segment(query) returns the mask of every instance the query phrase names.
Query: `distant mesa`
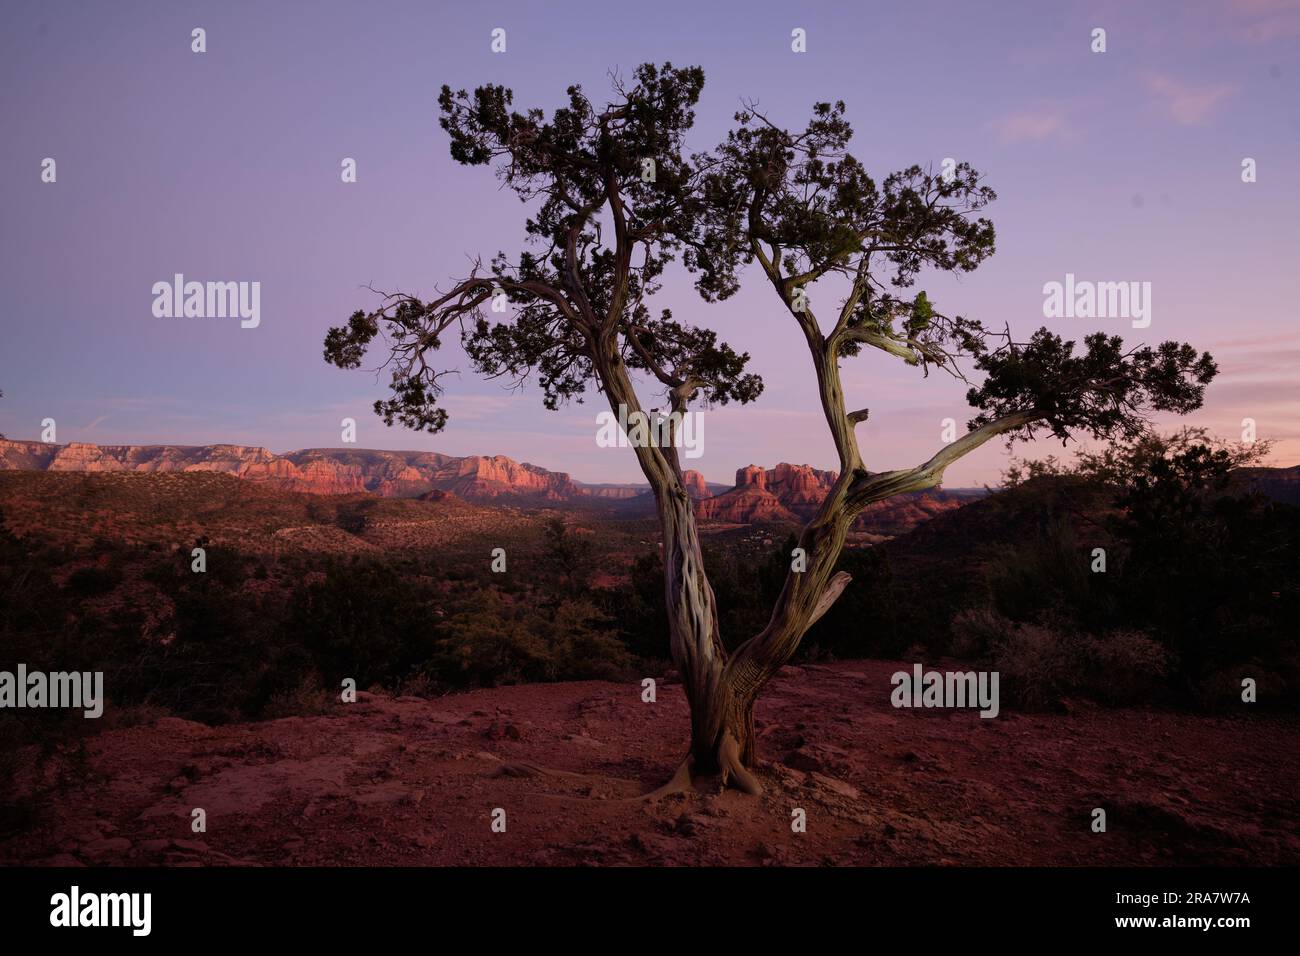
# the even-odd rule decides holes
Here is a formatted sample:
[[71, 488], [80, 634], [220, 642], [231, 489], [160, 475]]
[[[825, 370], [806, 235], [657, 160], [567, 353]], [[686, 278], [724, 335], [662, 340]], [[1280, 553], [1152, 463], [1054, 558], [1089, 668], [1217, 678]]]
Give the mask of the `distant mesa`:
[[567, 474], [549, 471], [502, 456], [455, 457], [432, 452], [400, 452], [342, 449], [306, 449], [278, 455], [263, 447], [232, 445], [187, 446], [167, 445], [95, 445], [75, 442], [60, 446], [40, 442], [0, 441], [0, 469], [94, 472], [123, 472], [146, 473], [211, 471], [276, 485], [284, 490], [320, 494], [348, 494], [366, 492], [387, 497], [418, 497], [431, 492], [450, 493], [469, 499], [488, 499], [506, 496], [564, 501], [583, 494]]
[[1300, 506], [1300, 465], [1284, 468], [1254, 467], [1241, 469], [1241, 474], [1250, 490], [1259, 492], [1273, 500], [1288, 504]]

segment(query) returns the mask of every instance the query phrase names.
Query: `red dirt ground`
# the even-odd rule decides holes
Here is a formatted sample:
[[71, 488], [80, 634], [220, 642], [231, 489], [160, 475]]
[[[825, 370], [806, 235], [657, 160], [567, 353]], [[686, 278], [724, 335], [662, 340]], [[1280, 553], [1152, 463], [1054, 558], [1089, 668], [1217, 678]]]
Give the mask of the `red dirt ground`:
[[[1300, 717], [1257, 713], [1226, 717], [1075, 707], [1067, 714], [1033, 714], [895, 710], [889, 703], [889, 674], [908, 665], [863, 661], [784, 669], [756, 710], [766, 794], [757, 798], [709, 787], [649, 804], [629, 799], [665, 781], [680, 760], [689, 723], [680, 687], [660, 685], [657, 704], [642, 703], [638, 683], [581, 682], [484, 690], [432, 700], [364, 697], [330, 715], [215, 728], [175, 719], [105, 732], [92, 740], [88, 785], [57, 797], [41, 827], [0, 845], [0, 862], [108, 865], [862, 865], [1295, 864], [1300, 861], [1300, 807], [1297, 802]], [[1108, 833], [1090, 832], [1093, 807], [1107, 808]], [[193, 807], [207, 810], [207, 833], [189, 831]], [[806, 810], [807, 833], [790, 831], [793, 808]], [[506, 833], [491, 832], [492, 809], [506, 810]]]

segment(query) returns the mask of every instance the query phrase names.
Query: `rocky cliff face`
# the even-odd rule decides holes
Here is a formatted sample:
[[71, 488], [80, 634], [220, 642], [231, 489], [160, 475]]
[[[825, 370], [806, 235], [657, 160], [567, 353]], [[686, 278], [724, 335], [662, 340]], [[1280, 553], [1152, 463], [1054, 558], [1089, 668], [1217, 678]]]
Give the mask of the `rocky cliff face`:
[[436, 473], [435, 486], [467, 498], [493, 498], [501, 496], [518, 495], [562, 502], [581, 494], [567, 473], [551, 472], [529, 464], [522, 464], [504, 456], [473, 456], [461, 459]]
[[806, 465], [779, 463], [773, 470], [767, 473], [767, 488], [790, 510], [806, 518], [810, 517], [829, 491], [837, 477], [837, 472], [818, 470]]
[[431, 491], [450, 492], [469, 499], [512, 497], [552, 501], [576, 499], [584, 496], [567, 474], [552, 472], [502, 456], [474, 456], [459, 458], [434, 453], [336, 449], [309, 449], [277, 455], [262, 447], [227, 445], [199, 446], [102, 446], [80, 443], [58, 446], [41, 443], [0, 440], [0, 469], [43, 470], [77, 472], [170, 472], [211, 471], [278, 485], [286, 490], [320, 494], [342, 494], [368, 492], [387, 497], [416, 497]]
[[735, 523], [748, 523], [756, 521], [783, 521], [796, 523], [811, 516], [835, 480], [835, 473], [814, 469], [809, 466], [780, 463], [774, 469], [766, 470], [754, 464], [737, 470], [735, 488], [700, 502], [696, 512], [700, 518]]
[[694, 500], [700, 500], [711, 496], [711, 492], [702, 473], [692, 470], [686, 470], [682, 473], [688, 495]]
[[757, 522], [798, 522], [798, 516], [788, 509], [776, 494], [768, 489], [769, 473], [759, 466], [751, 465], [737, 470], [735, 487], [730, 490], [698, 502], [696, 512], [700, 519], [742, 524]]

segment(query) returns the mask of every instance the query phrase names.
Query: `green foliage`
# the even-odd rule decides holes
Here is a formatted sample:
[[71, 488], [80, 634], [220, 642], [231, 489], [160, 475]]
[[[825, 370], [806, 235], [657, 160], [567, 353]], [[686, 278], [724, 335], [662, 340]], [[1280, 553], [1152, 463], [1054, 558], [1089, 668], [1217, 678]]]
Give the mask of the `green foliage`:
[[428, 666], [439, 679], [458, 686], [492, 686], [542, 680], [615, 678], [623, 675], [633, 662], [625, 647], [610, 633], [599, 610], [589, 602], [563, 600], [552, 613], [543, 614], [530, 607], [509, 603], [493, 591], [482, 591], [467, 599], [458, 611], [448, 617]]
[[365, 531], [369, 523], [371, 513], [375, 511], [379, 500], [375, 498], [366, 498], [357, 501], [342, 503], [338, 505], [335, 523], [339, 528], [351, 534], [360, 534]]
[[561, 574], [569, 591], [575, 593], [585, 588], [587, 576], [592, 565], [592, 550], [590, 541], [572, 534], [565, 520], [559, 516], [550, 516], [544, 524], [544, 536], [548, 559]]
[[[1157, 674], [1186, 704], [1208, 701], [1221, 674], [1266, 676], [1274, 701], [1300, 694], [1300, 665], [1294, 623], [1300, 616], [1300, 509], [1270, 501], [1246, 490], [1235, 469], [1256, 461], [1262, 450], [1217, 442], [1194, 429], [1165, 436], [1147, 432], [1112, 447], [1083, 454], [1074, 465], [1015, 466], [1017, 476], [1036, 471], [1039, 476], [1009, 491], [1029, 507], [1045, 486], [1102, 488], [1112, 510], [1096, 516], [1086, 542], [1077, 533], [1078, 518], [1062, 520], [1034, 541], [1017, 541], [993, 552], [984, 573], [989, 605], [1013, 628], [1046, 626], [1082, 655], [1073, 666], [1094, 695], [1109, 700], [1136, 672], [1118, 661], [1131, 656], [1138, 671]], [[1090, 548], [1100, 545], [1108, 552], [1106, 573], [1091, 572]], [[996, 656], [992, 641], [970, 647], [973, 652]], [[1023, 661], [1031, 645], [1015, 643], [1015, 659]]]
[[368, 563], [332, 561], [325, 568], [324, 577], [296, 590], [289, 607], [288, 631], [313, 649], [311, 657], [334, 686], [346, 676], [355, 679], [360, 687], [394, 684], [428, 656], [433, 645], [430, 621], [439, 602], [431, 582], [401, 573], [392, 567]]
[[979, 352], [975, 366], [988, 374], [980, 387], [968, 390], [967, 401], [981, 412], [969, 423], [972, 429], [1019, 412], [1033, 412], [1039, 417], [1012, 433], [1014, 438], [1029, 439], [1042, 427], [1064, 443], [1075, 430], [1106, 440], [1133, 440], [1148, 428], [1144, 409], [1185, 413], [1201, 407], [1206, 385], [1215, 377], [1218, 368], [1208, 353], [1197, 353], [1190, 345], [1167, 341], [1155, 348], [1145, 346], [1125, 351], [1120, 337], [1096, 333], [1084, 338], [1086, 352], [1075, 355], [1075, 343], [1041, 327], [1026, 345], [1008, 344], [996, 350]]
[[[386, 295], [377, 310], [353, 312], [346, 325], [330, 329], [325, 340], [325, 360], [342, 368], [357, 368], [382, 326], [393, 361], [392, 397], [374, 404], [385, 423], [436, 432], [446, 425], [446, 412], [438, 406], [441, 374], [427, 360], [453, 325], [460, 328], [462, 345], [475, 369], [488, 377], [537, 378], [547, 409], [579, 399], [596, 378], [596, 357], [697, 382], [705, 402], [753, 401], [763, 389], [761, 379], [743, 371], [749, 357], [718, 341], [714, 332], [682, 324], [666, 309], [654, 315], [646, 305], [669, 262], [698, 246], [702, 219], [698, 168], [684, 147], [705, 77], [699, 67], [677, 68], [667, 63], [637, 66], [629, 86], [616, 82], [615, 101], [599, 109], [576, 84], [567, 90], [567, 104], [547, 117], [542, 109], [514, 110], [514, 92], [495, 84], [458, 92], [444, 86], [439, 97], [440, 125], [448, 133], [451, 158], [468, 166], [496, 165], [501, 180], [532, 208], [522, 233], [530, 247], [512, 255], [499, 252], [484, 275], [479, 268], [446, 295], [428, 302], [406, 295]], [[498, 295], [504, 296], [514, 314], [506, 321], [492, 321], [480, 307]], [[602, 210], [616, 222], [617, 242], [608, 243], [599, 222]], [[655, 177], [643, 178], [644, 160], [654, 161]], [[595, 334], [597, 325], [608, 325], [613, 337]]]
[[1075, 615], [1094, 621], [1103, 618], [1111, 595], [1106, 586], [1107, 578], [1090, 570], [1090, 549], [1079, 539], [1069, 516], [1057, 514], [1048, 516], [1042, 525], [1023, 540], [1001, 545], [993, 549], [985, 566], [983, 579], [992, 607], [1012, 621], [1023, 622], [1038, 620], [1049, 609], [1068, 607]]
[[619, 639], [635, 656], [648, 661], [663, 662], [669, 658], [668, 636], [669, 630], [665, 599], [665, 585], [662, 561], [659, 552], [639, 554], [633, 561], [629, 571], [630, 585], [617, 590], [598, 592], [598, 598], [608, 617], [617, 622]]
[[1006, 701], [1027, 709], [1044, 709], [1058, 704], [1062, 699], [1083, 696], [1112, 705], [1153, 704], [1169, 698], [1165, 684], [1171, 653], [1147, 633], [1122, 629], [1095, 636], [1063, 620], [1046, 623], [1018, 623], [989, 610], [971, 610], [960, 613], [954, 621], [955, 642], [968, 654], [984, 658], [1000, 675], [1000, 691]]

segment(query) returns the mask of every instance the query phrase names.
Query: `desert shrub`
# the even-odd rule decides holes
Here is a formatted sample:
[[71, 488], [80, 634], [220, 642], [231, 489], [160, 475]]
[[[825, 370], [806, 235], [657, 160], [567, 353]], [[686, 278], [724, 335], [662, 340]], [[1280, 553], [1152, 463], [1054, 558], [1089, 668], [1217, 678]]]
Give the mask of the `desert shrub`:
[[444, 620], [425, 674], [456, 686], [492, 686], [542, 680], [613, 678], [623, 677], [634, 660], [596, 606], [586, 601], [563, 601], [553, 609], [538, 608], [530, 604], [508, 604], [493, 591], [476, 592]]
[[[1079, 553], [1070, 564], [1070, 549], [1038, 546], [1009, 552], [986, 576], [991, 602], [1010, 617], [1020, 621], [1069, 620], [1072, 626], [1095, 636], [1091, 647], [1099, 668], [1140, 676], [1139, 685], [1160, 684], [1194, 706], [1238, 701], [1243, 666], [1275, 676], [1269, 703], [1300, 702], [1300, 684], [1287, 662], [1300, 658], [1295, 621], [1300, 619], [1300, 509], [1264, 498], [1236, 470], [1254, 464], [1267, 450], [1267, 443], [1246, 446], [1214, 440], [1198, 429], [1186, 429], [1168, 436], [1148, 434], [1081, 458], [1066, 478], [1104, 490], [1111, 507], [1101, 518], [1111, 542], [1106, 575], [1086, 572], [1087, 556]], [[1112, 687], [1116, 697], [1156, 696], [1158, 688]], [[1006, 501], [1019, 501], [1037, 482], [1031, 479], [1008, 494]], [[1131, 668], [1109, 659], [1131, 658]], [[1239, 675], [1226, 685], [1217, 675]]]
[[[0, 670], [14, 672], [20, 662], [33, 671], [98, 669], [100, 650], [79, 638], [73, 626], [72, 614], [81, 599], [67, 600], [67, 593], [55, 584], [54, 571], [69, 562], [70, 556], [14, 535], [5, 524], [0, 512]], [[38, 819], [46, 803], [44, 794], [84, 769], [87, 739], [101, 729], [97, 720], [86, 720], [79, 711], [0, 709], [0, 832], [25, 828]]]
[[637, 556], [633, 561], [629, 573], [630, 581], [628, 587], [597, 592], [594, 598], [608, 617], [615, 622], [619, 640], [629, 652], [641, 659], [659, 666], [668, 660], [670, 655], [667, 611], [664, 602], [664, 574], [660, 554], [656, 551]]
[[89, 777], [88, 742], [100, 729], [97, 721], [85, 720], [80, 712], [47, 711], [0, 711], [0, 835], [29, 829], [44, 817], [50, 794], [77, 785], [84, 785]]
[[334, 524], [342, 530], [351, 534], [361, 534], [368, 526], [371, 514], [377, 506], [379, 499], [371, 498], [350, 502], [340, 503], [337, 508]]
[[1095, 699], [1110, 704], [1150, 703], [1164, 696], [1164, 684], [1173, 664], [1173, 655], [1167, 648], [1142, 631], [1127, 629], [1083, 639], [1082, 647], [1086, 670], [1082, 676], [1084, 689]]
[[492, 686], [525, 682], [543, 674], [548, 653], [544, 642], [527, 627], [521, 626], [522, 608], [506, 608], [495, 594], [488, 592], [470, 606], [462, 608], [447, 618], [427, 663], [430, 673], [455, 686]]
[[1074, 692], [1077, 687], [1081, 661], [1078, 645], [1068, 634], [1037, 624], [1011, 626], [990, 648], [992, 667], [1000, 673], [1000, 693], [1005, 701], [1029, 709], [1041, 709]]
[[[850, 574], [853, 580], [826, 614], [807, 632], [797, 660], [836, 658], [897, 657], [920, 635], [933, 642], [947, 626], [947, 616], [932, 613], [945, 603], [935, 591], [947, 585], [947, 581], [902, 580], [897, 576], [887, 547], [878, 546], [845, 550], [836, 568]], [[787, 540], [780, 570], [783, 576], [797, 539]]]
[[961, 610], [955, 615], [951, 624], [951, 653], [959, 658], [976, 659], [989, 657], [993, 646], [1016, 625], [989, 607], [977, 607]]
[[575, 534], [563, 517], [549, 515], [544, 524], [544, 538], [545, 556], [549, 564], [554, 567], [562, 579], [564, 589], [575, 594], [585, 588], [593, 563], [592, 543], [587, 539]]
[[324, 687], [320, 677], [313, 673], [299, 674], [297, 681], [289, 688], [273, 692], [262, 711], [262, 716], [267, 719], [275, 719], [294, 716], [313, 716], [328, 712], [334, 699]]
[[298, 588], [291, 599], [287, 627], [295, 642], [308, 648], [329, 684], [351, 676], [361, 688], [373, 685], [392, 686], [408, 675], [430, 652], [434, 643], [430, 623], [439, 599], [428, 582], [398, 573], [383, 564], [330, 561], [323, 580]]
[[543, 639], [550, 649], [551, 663], [547, 679], [561, 680], [584, 679], [617, 679], [626, 675], [633, 662], [633, 657], [619, 640], [595, 605], [587, 601], [564, 601], [557, 609], [555, 614], [541, 617], [538, 626]]
[[964, 658], [985, 662], [1000, 673], [1000, 690], [1007, 702], [1029, 709], [1043, 709], [1064, 697], [1079, 696], [1112, 705], [1151, 703], [1165, 698], [1165, 682], [1171, 667], [1171, 653], [1148, 634], [1128, 628], [1096, 636], [1080, 630], [1068, 621], [1058, 620], [1047, 623], [1016, 623], [988, 607], [963, 610], [952, 619], [953, 651]]
[[1000, 613], [1015, 621], [1035, 621], [1047, 614], [1067, 614], [1077, 620], [1094, 621], [1107, 601], [1107, 596], [1101, 586], [1106, 579], [1092, 572], [1090, 566], [1090, 547], [1080, 542], [1070, 522], [1058, 516], [1047, 522], [1026, 540], [995, 549], [984, 571], [984, 583], [993, 604]]

